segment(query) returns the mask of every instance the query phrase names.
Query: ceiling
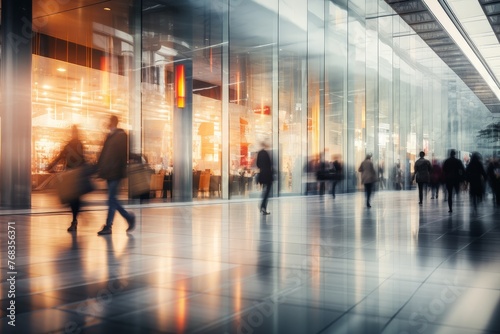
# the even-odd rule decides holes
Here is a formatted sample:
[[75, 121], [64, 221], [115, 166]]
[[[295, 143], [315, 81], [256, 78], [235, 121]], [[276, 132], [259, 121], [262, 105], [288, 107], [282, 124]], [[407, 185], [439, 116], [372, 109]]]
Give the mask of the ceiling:
[[464, 82], [478, 97], [492, 113], [500, 114], [499, 86], [500, 78], [500, 0], [385, 0], [395, 11]]

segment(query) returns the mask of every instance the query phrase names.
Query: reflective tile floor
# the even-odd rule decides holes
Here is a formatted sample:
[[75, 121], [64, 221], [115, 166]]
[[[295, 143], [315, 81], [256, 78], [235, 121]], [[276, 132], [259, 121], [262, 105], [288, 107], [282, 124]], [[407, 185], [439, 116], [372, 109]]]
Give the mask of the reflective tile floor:
[[[260, 216], [258, 209], [259, 199], [235, 202], [210, 202], [193, 204], [128, 205], [138, 218], [138, 227], [132, 235], [125, 234], [126, 224], [121, 216], [116, 217], [112, 236], [96, 236], [107, 215], [103, 207], [86, 207], [80, 218], [77, 233], [66, 232], [70, 218], [68, 212], [13, 212], [0, 214], [1, 299], [0, 333], [370, 333], [500, 333], [500, 209], [495, 208], [490, 197], [473, 214], [465, 193], [456, 201], [453, 214], [448, 214], [446, 202], [428, 197], [419, 207], [416, 191], [383, 191], [375, 194], [371, 210], [364, 207], [363, 193], [343, 194], [334, 199], [329, 196], [290, 197], [270, 200], [269, 216]], [[9, 268], [8, 243], [15, 240], [15, 249], [11, 248], [12, 261]]]

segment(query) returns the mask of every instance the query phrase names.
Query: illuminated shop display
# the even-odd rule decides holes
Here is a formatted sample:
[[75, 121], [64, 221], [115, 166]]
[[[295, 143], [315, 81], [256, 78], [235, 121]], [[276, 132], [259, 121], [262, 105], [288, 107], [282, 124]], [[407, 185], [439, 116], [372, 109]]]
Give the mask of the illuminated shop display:
[[[264, 140], [271, 144], [278, 174], [275, 195], [299, 195], [308, 192], [311, 160], [319, 159], [327, 162], [340, 155], [346, 167], [346, 181], [337, 187], [338, 191], [355, 191], [361, 188], [356, 169], [367, 152], [372, 153], [375, 163], [387, 166], [387, 171], [398, 162], [410, 167], [417, 151], [424, 150], [434, 157], [443, 158], [451, 145], [471, 152], [471, 129], [479, 127], [485, 107], [452, 72], [418, 37], [406, 34], [407, 28], [398, 16], [385, 15], [376, 19], [378, 30], [369, 25], [354, 10], [328, 2], [328, 11], [312, 13], [307, 1], [296, 1], [294, 14], [283, 11], [278, 14], [279, 0], [262, 7], [258, 1], [241, 2], [227, 8], [229, 15], [223, 17], [207, 2], [187, 10], [188, 3], [161, 2], [140, 13], [141, 25], [135, 28], [131, 1], [111, 1], [106, 11], [98, 4], [76, 9], [68, 2], [46, 21], [40, 5], [34, 3], [34, 26], [32, 69], [32, 114], [31, 167], [35, 190], [46, 173], [46, 166], [58, 153], [69, 138], [71, 125], [78, 124], [88, 162], [95, 162], [107, 132], [106, 123], [111, 114], [117, 115], [131, 139], [131, 153], [141, 153], [155, 174], [175, 175], [175, 159], [186, 152], [174, 152], [174, 141], [190, 140], [193, 175], [193, 197], [213, 197], [236, 198], [258, 196], [260, 190], [255, 182], [255, 156]], [[180, 110], [189, 116], [191, 138], [186, 138], [183, 129], [174, 128], [174, 115]], [[257, 30], [249, 34], [247, 24], [252, 24]], [[457, 95], [467, 103], [452, 102]], [[474, 111], [475, 115], [465, 113], [464, 106]], [[308, 20], [312, 14], [318, 20]], [[395, 40], [397, 34], [405, 35]]]

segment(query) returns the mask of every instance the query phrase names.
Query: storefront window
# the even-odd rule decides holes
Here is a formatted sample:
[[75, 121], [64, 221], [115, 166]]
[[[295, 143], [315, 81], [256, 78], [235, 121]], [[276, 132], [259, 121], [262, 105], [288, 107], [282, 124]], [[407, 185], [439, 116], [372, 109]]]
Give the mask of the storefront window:
[[[274, 44], [277, 39], [276, 33], [277, 27], [277, 11], [253, 2], [238, 2], [230, 11], [230, 67], [229, 82], [230, 142], [229, 189], [231, 198], [257, 196], [260, 192], [255, 176], [257, 172], [255, 164], [255, 159], [263, 141], [267, 141], [273, 148], [272, 139], [273, 128], [272, 116], [278, 111], [273, 109], [273, 52]], [[268, 7], [275, 3], [267, 3]], [[252, 34], [247, 34], [251, 30]]]
[[42, 189], [45, 185], [43, 181], [47, 179], [46, 170], [47, 166], [70, 138], [70, 129], [72, 125], [78, 125], [80, 138], [84, 144], [86, 159], [90, 162], [95, 162], [107, 132], [106, 125], [110, 115], [118, 115], [120, 122], [119, 126], [127, 130], [132, 130], [129, 121], [130, 110], [129, 105], [131, 56], [130, 52], [133, 48], [133, 41], [127, 26], [120, 23], [129, 15], [128, 2], [124, 1], [114, 7], [99, 5], [76, 7], [73, 3], [59, 4], [50, 8], [55, 12], [47, 13], [49, 9], [37, 3], [33, 3], [33, 24], [35, 33], [33, 39], [32, 83], [32, 168], [34, 189]]
[[[347, 10], [336, 4], [331, 3], [329, 6], [329, 12], [326, 30], [327, 29], [326, 58], [325, 64], [326, 70], [325, 91], [326, 89], [325, 112], [325, 152], [330, 153], [324, 158], [328, 161], [337, 161], [343, 165], [345, 164], [345, 134], [347, 134], [346, 119], [346, 106], [347, 62]], [[336, 192], [339, 193], [345, 190], [345, 181], [336, 185]]]
[[[129, 0], [81, 6], [65, 0], [48, 7], [33, 1], [32, 100], [32, 150], [24, 155], [32, 159], [33, 189], [43, 189], [49, 176], [46, 168], [69, 138], [71, 125], [78, 125], [88, 161], [95, 162], [107, 132], [105, 125], [110, 115], [117, 115], [130, 137], [130, 153], [141, 154], [154, 173], [153, 194], [169, 197], [175, 193], [173, 179], [182, 192], [182, 201], [192, 198], [238, 198], [259, 197], [261, 190], [256, 181], [255, 157], [264, 141], [271, 145], [277, 174], [273, 195], [317, 194], [322, 191], [314, 176], [314, 163], [342, 160], [345, 179], [337, 189], [338, 193], [362, 189], [357, 168], [369, 152], [389, 189], [394, 187], [393, 170], [398, 164], [404, 173], [404, 188], [410, 188], [412, 167], [419, 150], [427, 152], [429, 158], [444, 159], [449, 147], [467, 153], [478, 149], [473, 133], [486, 125], [491, 114], [471, 91], [387, 4], [357, 0], [325, 2], [321, 0], [297, 1], [292, 7], [286, 0], [218, 1], [138, 1]], [[188, 69], [187, 108], [177, 105], [176, 68], [181, 62]], [[174, 167], [181, 171], [176, 179]]]
[[303, 157], [307, 151], [307, 144], [305, 140], [306, 129], [304, 125], [307, 115], [306, 105], [307, 101], [306, 87], [307, 73], [306, 61], [307, 47], [307, 2], [302, 2], [296, 5], [303, 8], [297, 8], [293, 11], [288, 6], [280, 6], [280, 13], [279, 82], [278, 86], [279, 94], [279, 173], [280, 177], [279, 188], [280, 195], [289, 194], [302, 194]]

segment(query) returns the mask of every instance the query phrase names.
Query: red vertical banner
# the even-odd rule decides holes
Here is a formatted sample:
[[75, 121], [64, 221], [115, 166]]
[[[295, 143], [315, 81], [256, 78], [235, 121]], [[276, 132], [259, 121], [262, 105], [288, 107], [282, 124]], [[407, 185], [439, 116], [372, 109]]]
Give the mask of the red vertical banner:
[[177, 106], [179, 108], [184, 108], [185, 106], [186, 89], [185, 86], [185, 66], [182, 64], [178, 64], [180, 65], [176, 65], [175, 72], [175, 90], [176, 94]]

